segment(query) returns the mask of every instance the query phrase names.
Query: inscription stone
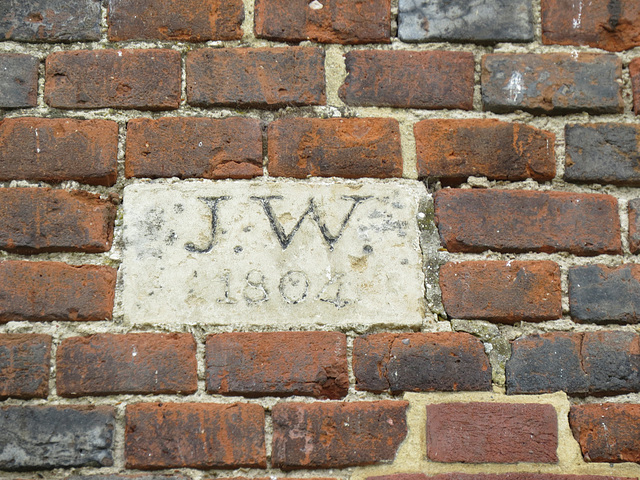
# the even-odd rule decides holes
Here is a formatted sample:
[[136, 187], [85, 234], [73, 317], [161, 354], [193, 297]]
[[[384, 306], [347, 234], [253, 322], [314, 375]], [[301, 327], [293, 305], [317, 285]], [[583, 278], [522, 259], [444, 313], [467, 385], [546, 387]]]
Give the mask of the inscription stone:
[[418, 219], [426, 217], [419, 207], [430, 199], [422, 183], [410, 181], [328, 181], [255, 180], [251, 181], [205, 181], [174, 184], [133, 184], [124, 189], [124, 255], [122, 269], [124, 286], [123, 303], [125, 320], [131, 323], [182, 323], [302, 325], [307, 324], [420, 324], [424, 316], [425, 289]]

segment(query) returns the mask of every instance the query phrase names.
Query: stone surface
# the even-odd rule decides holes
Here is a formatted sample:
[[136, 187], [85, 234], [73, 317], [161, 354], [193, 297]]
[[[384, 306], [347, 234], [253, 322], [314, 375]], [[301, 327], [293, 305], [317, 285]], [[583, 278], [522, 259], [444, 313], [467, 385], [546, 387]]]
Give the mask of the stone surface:
[[[135, 474], [124, 475], [114, 474], [101, 474], [96, 475], [74, 475], [66, 478], [66, 480], [190, 480], [189, 478], [178, 474], [174, 475], [152, 474], [141, 474], [143, 475]], [[580, 478], [575, 480], [581, 480]]]
[[502, 473], [498, 474], [476, 473], [456, 473], [447, 473], [430, 476], [420, 473], [393, 474], [389, 475], [367, 477], [366, 480], [637, 480], [629, 477], [621, 477], [593, 475], [571, 475], [539, 473], [517, 472]]
[[[29, 55], [9, 53], [4, 53], [0, 55], [0, 108], [12, 108], [35, 107], [37, 104], [39, 60], [35, 57]], [[3, 7], [0, 4], [0, 13]], [[0, 32], [2, 23], [0, 19]]]
[[[145, 184], [126, 186], [124, 194], [124, 255], [122, 267], [124, 316], [127, 322], [188, 323], [290, 325], [323, 324], [407, 324], [422, 323], [424, 288], [417, 217], [420, 200], [428, 197], [422, 184], [410, 181], [330, 181], [281, 181], [200, 182], [165, 185]], [[387, 300], [380, 304], [381, 295]]]
[[628, 204], [629, 226], [629, 246], [631, 253], [640, 253], [640, 198], [629, 200]]
[[46, 398], [49, 391], [49, 377], [51, 342], [51, 336], [38, 334], [0, 334], [0, 399], [12, 398]]
[[636, 115], [640, 114], [640, 58], [636, 58], [630, 62], [629, 67], [629, 73], [631, 78], [633, 97], [633, 110]]
[[398, 35], [403, 42], [437, 41], [486, 43], [505, 42], [525, 42], [533, 40], [534, 33], [532, 0], [400, 0], [398, 20]]

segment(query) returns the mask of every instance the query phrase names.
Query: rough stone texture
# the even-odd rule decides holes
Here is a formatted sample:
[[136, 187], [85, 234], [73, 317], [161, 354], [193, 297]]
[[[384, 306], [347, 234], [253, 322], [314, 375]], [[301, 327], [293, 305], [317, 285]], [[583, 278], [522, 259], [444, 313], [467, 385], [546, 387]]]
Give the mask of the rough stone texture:
[[286, 332], [244, 333], [233, 332], [208, 336], [206, 343], [206, 372], [207, 392], [217, 394], [255, 396], [272, 396], [303, 395], [321, 398], [338, 399], [347, 395], [349, 384], [346, 335], [335, 332]]
[[431, 51], [417, 52], [409, 51], [353, 50], [344, 55], [348, 75], [338, 92], [340, 97], [347, 105], [364, 106], [385, 106], [405, 108], [446, 109], [460, 109], [469, 110], [473, 108], [474, 76], [475, 62], [471, 52]]
[[[39, 60], [35, 57], [29, 55], [9, 53], [4, 53], [0, 55], [0, 108], [12, 108], [35, 107], [37, 104], [38, 82], [38, 74]], [[2, 10], [2, 5], [0, 5], [0, 13]], [[0, 32], [2, 24], [0, 20]]]
[[[131, 475], [108, 474], [104, 475], [74, 475], [66, 478], [66, 480], [190, 480], [190, 478], [178, 474], [174, 475], [153, 474]], [[618, 480], [616, 479], [601, 479], [604, 480]], [[583, 480], [579, 478], [575, 480]]]
[[443, 244], [450, 252], [481, 252], [487, 250], [516, 253], [529, 251], [549, 253], [564, 251], [577, 255], [622, 254], [617, 199], [609, 195], [546, 191], [478, 190], [444, 189], [435, 194], [436, 219]]
[[398, 35], [404, 42], [436, 41], [487, 43], [506, 42], [524, 42], [533, 41], [534, 35], [532, 0], [440, 0], [430, 1], [424, 0], [399, 0]]
[[10, 188], [0, 190], [0, 249], [18, 253], [33, 253], [61, 251], [100, 252], [108, 251], [111, 246], [116, 208], [110, 200], [103, 200], [97, 195], [82, 191], [53, 190], [48, 188]]
[[506, 113], [521, 110], [536, 114], [559, 115], [583, 112], [594, 114], [622, 113], [624, 109], [621, 84], [622, 62], [617, 56], [606, 54], [584, 54], [555, 53], [551, 54], [489, 54], [484, 56], [482, 62], [482, 100], [484, 110], [500, 113]]
[[610, 51], [621, 51], [640, 45], [640, 4], [635, 0], [542, 0], [542, 41], [546, 44], [577, 45], [587, 45]]
[[440, 333], [408, 333], [404, 334], [384, 333], [361, 336], [355, 339], [353, 347], [353, 367], [357, 389], [378, 392], [389, 390], [393, 393], [405, 391], [483, 391], [491, 389], [491, 367], [481, 341], [466, 333], [444, 332]]
[[0, 180], [6, 181], [15, 179], [38, 180], [50, 182], [69, 180], [95, 185], [111, 186], [116, 182], [117, 172], [118, 127], [117, 122], [105, 120], [88, 120], [36, 118], [10, 118], [0, 121]]
[[51, 342], [51, 337], [47, 335], [35, 334], [0, 334], [0, 399], [12, 398], [46, 398], [49, 391], [49, 377]]
[[266, 467], [266, 457], [264, 431], [265, 414], [261, 405], [252, 404], [170, 403], [127, 405], [126, 414], [125, 439], [125, 457], [126, 467], [136, 469], [179, 468], [183, 467], [207, 469], [211, 468]]
[[629, 224], [629, 246], [631, 253], [635, 254], [640, 252], [640, 198], [629, 200], [628, 204]]
[[170, 2], [162, 0], [108, 0], [108, 38], [112, 41], [118, 41], [135, 39], [201, 42], [215, 40], [238, 40], [242, 38], [241, 25], [244, 17], [243, 0], [174, 0]]
[[379, 401], [375, 402], [333, 403], [279, 403], [272, 408], [273, 431], [272, 463], [274, 467], [286, 470], [301, 468], [339, 468], [377, 463], [394, 459], [397, 450], [407, 434], [407, 428], [405, 414], [408, 402], [394, 401]]
[[9, 1], [0, 2], [0, 39], [27, 42], [65, 42], [98, 40], [100, 36], [101, 6], [101, 0], [31, 0], [27, 2]]
[[90, 466], [96, 467], [113, 465], [112, 449], [113, 433], [115, 421], [115, 412], [113, 408], [105, 406], [8, 406], [0, 409], [0, 469], [12, 471], [17, 470], [33, 470]]
[[114, 108], [148, 110], [166, 110], [178, 108], [181, 96], [181, 65], [180, 52], [167, 49], [105, 49], [103, 50], [77, 50], [52, 53], [46, 57], [45, 100], [50, 107], [65, 109]]
[[167, 177], [190, 178], [194, 177], [207, 178], [250, 178], [262, 175], [262, 134], [260, 121], [252, 118], [232, 117], [223, 119], [166, 117], [158, 119], [141, 118], [130, 120], [127, 125], [127, 133], [125, 175], [129, 177], [141, 177], [156, 178]]
[[324, 0], [316, 3], [305, 0], [255, 0], [255, 33], [257, 37], [280, 41], [300, 42], [306, 40], [324, 43], [358, 44], [371, 43], [389, 43], [391, 32], [391, 0]]
[[193, 393], [197, 390], [197, 375], [196, 344], [191, 334], [174, 333], [170, 334], [138, 333], [119, 335], [105, 333], [83, 337], [73, 337], [64, 339], [57, 351], [57, 393], [62, 396], [69, 397], [88, 395], [106, 395], [126, 393], [132, 394]]
[[367, 477], [366, 480], [637, 480], [629, 477], [598, 476], [600, 475], [574, 475], [548, 474], [521, 472], [517, 472], [497, 474], [473, 473], [459, 473], [447, 473], [430, 476], [420, 473], [393, 474], [389, 475]]
[[270, 123], [268, 129], [268, 170], [270, 175], [303, 178], [313, 176], [328, 177], [337, 176], [345, 178], [375, 177], [382, 178], [402, 176], [403, 161], [401, 149], [399, 125], [397, 120], [388, 118], [344, 118], [328, 119], [306, 118], [280, 119]]
[[484, 176], [492, 180], [507, 180], [514, 181], [532, 178], [538, 181], [547, 181], [552, 179], [556, 172], [554, 148], [555, 134], [526, 125], [503, 122], [492, 119], [428, 119], [416, 123], [414, 129], [416, 144], [418, 173], [420, 177], [435, 178], [441, 179], [445, 183], [460, 183], [470, 176]]
[[291, 106], [320, 105], [326, 104], [324, 61], [324, 51], [318, 48], [299, 47], [287, 48], [244, 48], [198, 49], [188, 53], [186, 63], [187, 87], [187, 98], [190, 105], [204, 107], [264, 108], [276, 109]]
[[558, 431], [556, 412], [551, 404], [475, 403], [448, 403], [427, 405], [427, 457], [431, 460], [439, 462], [486, 463], [516, 463], [520, 462], [557, 463]]
[[640, 58], [636, 58], [630, 62], [629, 67], [629, 71], [631, 79], [633, 96], [633, 110], [636, 115], [640, 114]]
[[573, 405], [570, 411], [569, 420], [573, 435], [579, 443], [584, 459], [591, 462], [607, 462], [611, 463], [626, 462], [640, 462], [640, 404], [623, 404], [605, 403], [598, 404]]
[[62, 321], [66, 320], [89, 321], [109, 320], [112, 318], [117, 270], [111, 267], [90, 265], [75, 266], [56, 262], [31, 262], [8, 260], [0, 262], [0, 323], [12, 321]]

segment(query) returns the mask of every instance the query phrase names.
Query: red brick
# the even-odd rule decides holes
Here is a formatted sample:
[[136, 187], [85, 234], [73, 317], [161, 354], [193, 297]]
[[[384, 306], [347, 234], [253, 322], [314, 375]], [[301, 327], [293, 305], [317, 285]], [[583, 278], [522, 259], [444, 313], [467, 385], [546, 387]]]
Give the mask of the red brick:
[[165, 110], [178, 108], [181, 95], [181, 65], [180, 52], [167, 49], [106, 49], [102, 50], [77, 50], [52, 53], [46, 59], [45, 100], [51, 107], [66, 109], [99, 108], [114, 108], [148, 110]]
[[366, 480], [637, 480], [627, 477], [600, 476], [598, 475], [572, 475], [531, 473], [523, 472], [511, 472], [509, 473], [496, 474], [472, 473], [448, 473], [429, 476], [421, 473], [403, 474], [394, 474], [388, 475], [367, 477]]
[[262, 175], [262, 133], [259, 119], [232, 117], [226, 119], [166, 117], [158, 119], [137, 118], [128, 122], [125, 173], [126, 177], [146, 177], [150, 178], [169, 177], [190, 178], [194, 177], [215, 179], [222, 178], [250, 178]]
[[278, 119], [268, 125], [268, 170], [270, 175], [303, 178], [311, 176], [329, 177], [334, 176], [349, 178], [371, 177], [384, 178], [401, 176], [403, 165], [398, 121], [390, 118], [343, 118], [327, 119], [305, 118]]
[[208, 107], [216, 106], [240, 108], [281, 108], [289, 106], [322, 105], [326, 104], [324, 62], [324, 51], [318, 48], [292, 47], [288, 48], [240, 48], [200, 49], [189, 52], [186, 59], [187, 93], [188, 103], [193, 106]]
[[298, 42], [308, 40], [324, 43], [359, 44], [370, 43], [389, 43], [391, 32], [391, 0], [363, 0], [355, 2], [351, 0], [321, 0], [320, 5], [304, 0], [255, 0], [255, 33], [257, 37], [280, 41]]
[[272, 460], [274, 467], [283, 469], [310, 468], [339, 468], [351, 466], [366, 465], [394, 459], [398, 448], [406, 436], [407, 430], [405, 412], [409, 402], [392, 401], [331, 403], [282, 403], [274, 405], [272, 414], [274, 432], [273, 437]]
[[356, 379], [356, 389], [378, 392], [389, 390], [393, 393], [404, 391], [482, 391], [491, 389], [491, 367], [481, 341], [471, 335], [464, 333], [441, 332], [443, 333], [406, 333], [402, 334], [384, 333], [361, 336], [355, 339], [353, 347], [353, 368]]
[[104, 120], [88, 120], [36, 118], [7, 118], [0, 122], [0, 180], [4, 181], [18, 179], [58, 182], [72, 180], [88, 184], [110, 186], [116, 182], [117, 172], [118, 126], [116, 122]]
[[103, 200], [97, 195], [82, 191], [53, 190], [48, 188], [2, 188], [0, 192], [0, 249], [18, 253], [29, 253], [75, 251], [96, 253], [108, 251], [111, 247], [116, 209], [111, 201]]
[[62, 321], [66, 320], [91, 321], [108, 320], [112, 318], [117, 270], [111, 267], [91, 265], [82, 265], [78, 266], [55, 262], [30, 262], [11, 260], [0, 262], [0, 323], [11, 321]]
[[629, 201], [628, 205], [629, 223], [629, 246], [631, 253], [636, 254], [640, 252], [640, 197]]
[[339, 91], [340, 98], [348, 105], [365, 106], [385, 106], [407, 108], [446, 109], [460, 109], [471, 110], [473, 106], [474, 82], [474, 71], [475, 67], [473, 54], [466, 52], [434, 51], [415, 52], [407, 51], [356, 50], [348, 52], [345, 56], [348, 76]]
[[85, 337], [72, 337], [63, 340], [57, 351], [57, 391], [60, 396], [70, 397], [89, 395], [131, 394], [194, 393], [197, 389], [197, 376], [196, 345], [192, 335], [176, 333], [168, 334], [133, 333], [124, 335], [100, 334]]
[[252, 396], [287, 395], [302, 395], [335, 399], [344, 397], [347, 393], [349, 384], [345, 335], [337, 332], [274, 332], [272, 333], [226, 333], [208, 336], [206, 343], [207, 391], [211, 393]]
[[253, 404], [211, 404], [206, 403], [158, 404], [143, 403], [128, 406], [126, 412], [125, 439], [125, 460], [127, 468], [141, 469], [174, 468], [208, 468], [266, 467], [266, 457], [264, 427], [265, 417], [263, 407]]
[[640, 114], [640, 58], [636, 58], [630, 62], [629, 67], [629, 71], [631, 79], [633, 95], [633, 103], [634, 105], [633, 110], [636, 115]]
[[620, 224], [616, 198], [608, 195], [545, 191], [446, 189], [435, 194], [436, 219], [443, 244], [450, 252], [481, 252], [487, 250], [503, 252], [525, 252], [529, 251], [549, 253], [564, 251], [578, 255], [621, 254]]
[[0, 399], [12, 398], [47, 398], [49, 390], [49, 380], [51, 337], [47, 335], [35, 334], [0, 334]]
[[577, 2], [573, 0], [542, 0], [542, 39], [544, 44], [578, 45], [587, 45], [610, 51], [620, 51], [632, 48], [640, 45], [640, 4], [635, 0], [594, 0]]
[[521, 462], [556, 463], [558, 459], [556, 452], [558, 445], [557, 418], [553, 405], [537, 404], [488, 403], [448, 403], [427, 405], [427, 455], [430, 460], [441, 462], [486, 463], [516, 463]]
[[175, 0], [168, 2], [161, 0], [109, 0], [108, 7], [108, 40], [117, 41], [136, 39], [151, 40], [165, 40], [199, 42], [214, 40], [237, 40], [243, 37], [241, 26], [244, 17], [243, 0]]
[[492, 180], [507, 180], [514, 181], [532, 178], [538, 181], [552, 180], [556, 173], [554, 148], [556, 136], [550, 132], [534, 128], [527, 125], [503, 122], [492, 119], [430, 119], [415, 123], [414, 130], [416, 142], [418, 175], [422, 177], [441, 179], [445, 184], [460, 183], [470, 176], [484, 176]]

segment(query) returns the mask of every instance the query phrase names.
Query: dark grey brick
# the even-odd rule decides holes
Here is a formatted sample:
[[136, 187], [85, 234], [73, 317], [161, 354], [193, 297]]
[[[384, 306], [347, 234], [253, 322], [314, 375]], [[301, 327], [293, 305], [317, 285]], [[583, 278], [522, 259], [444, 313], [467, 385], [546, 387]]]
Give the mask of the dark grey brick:
[[0, 470], [28, 470], [88, 466], [109, 466], [113, 465], [112, 452], [112, 444], [114, 424], [114, 410], [110, 407], [21, 406], [11, 406], [0, 409]]
[[17, 54], [0, 54], [0, 108], [11, 108], [34, 107], [37, 103], [38, 75], [38, 70], [39, 60], [29, 55]]
[[523, 42], [532, 41], [534, 36], [532, 5], [532, 0], [399, 0], [398, 33], [400, 39], [406, 42], [439, 41], [489, 43], [502, 42]]
[[590, 380], [590, 394], [620, 394], [640, 391], [640, 338], [636, 333], [621, 331], [585, 332], [582, 344], [582, 365]]

